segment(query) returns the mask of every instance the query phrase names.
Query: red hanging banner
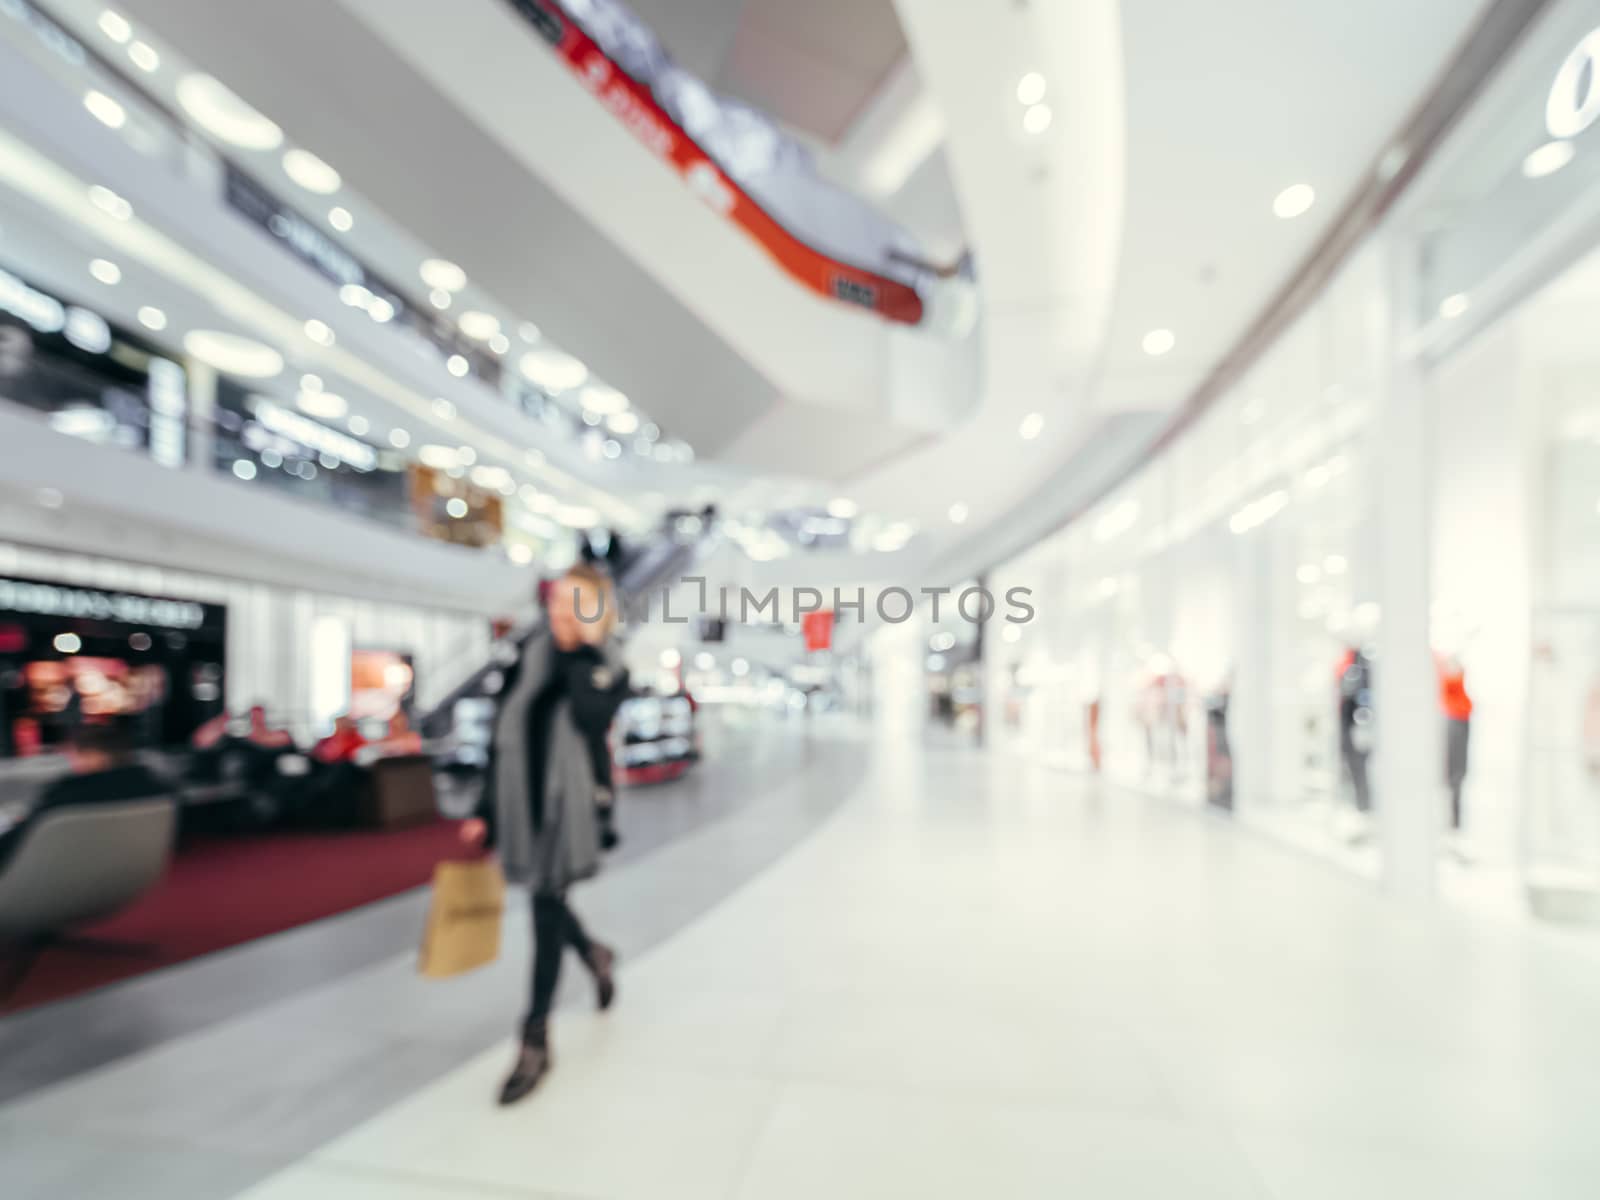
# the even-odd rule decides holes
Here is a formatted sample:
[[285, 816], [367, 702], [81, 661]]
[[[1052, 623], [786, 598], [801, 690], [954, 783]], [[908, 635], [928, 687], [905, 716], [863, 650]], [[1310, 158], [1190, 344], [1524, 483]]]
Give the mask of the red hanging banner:
[[831, 648], [832, 635], [835, 622], [835, 613], [831, 611], [819, 611], [805, 613], [802, 619], [802, 632], [808, 652], [824, 651]]

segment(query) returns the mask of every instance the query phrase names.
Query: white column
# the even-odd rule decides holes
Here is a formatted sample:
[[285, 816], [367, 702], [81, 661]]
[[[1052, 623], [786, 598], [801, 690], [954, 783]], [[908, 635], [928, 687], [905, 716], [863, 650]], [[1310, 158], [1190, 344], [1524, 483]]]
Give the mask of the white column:
[[1411, 905], [1430, 906], [1434, 900], [1442, 770], [1441, 729], [1430, 643], [1433, 443], [1424, 369], [1407, 344], [1418, 320], [1416, 243], [1397, 233], [1388, 244], [1388, 373], [1373, 418], [1372, 439], [1376, 484], [1379, 624], [1375, 670], [1376, 751], [1373, 765], [1384, 887], [1389, 894]]
[[188, 469], [208, 474], [214, 472], [215, 440], [214, 432], [216, 408], [217, 380], [216, 372], [206, 365], [191, 361], [186, 366], [188, 373], [188, 413], [189, 433], [186, 453]]

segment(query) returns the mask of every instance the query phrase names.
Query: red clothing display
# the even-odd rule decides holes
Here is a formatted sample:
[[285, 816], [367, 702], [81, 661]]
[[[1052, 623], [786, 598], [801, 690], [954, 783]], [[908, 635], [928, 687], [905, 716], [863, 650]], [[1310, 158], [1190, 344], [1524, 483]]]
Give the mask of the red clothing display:
[[367, 744], [366, 739], [354, 728], [336, 730], [331, 734], [318, 742], [311, 752], [311, 756], [318, 761], [327, 764], [350, 761], [360, 749]]
[[1440, 657], [1437, 661], [1440, 684], [1440, 705], [1445, 716], [1451, 720], [1466, 721], [1472, 716], [1473, 703], [1465, 688], [1463, 668], [1454, 660]]

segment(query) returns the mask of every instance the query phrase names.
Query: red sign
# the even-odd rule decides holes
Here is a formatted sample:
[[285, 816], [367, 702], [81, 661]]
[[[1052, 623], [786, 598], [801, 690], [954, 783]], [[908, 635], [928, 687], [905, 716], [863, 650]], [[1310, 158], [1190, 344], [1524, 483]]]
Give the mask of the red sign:
[[[650, 91], [622, 70], [563, 12], [559, 40], [551, 44], [574, 75], [644, 146], [678, 172], [698, 198], [745, 230], [792, 278], [821, 296], [874, 310], [885, 319], [906, 324], [921, 323], [924, 303], [914, 287], [831, 258], [795, 237], [729, 178], [656, 102]], [[558, 30], [543, 12], [537, 24], [547, 38], [553, 38]], [[527, 14], [539, 5], [523, 1], [516, 6]], [[544, 0], [549, 8], [558, 8], [552, 0]]]
[[836, 614], [830, 610], [805, 613], [802, 619], [802, 629], [807, 651], [821, 651], [830, 649]]

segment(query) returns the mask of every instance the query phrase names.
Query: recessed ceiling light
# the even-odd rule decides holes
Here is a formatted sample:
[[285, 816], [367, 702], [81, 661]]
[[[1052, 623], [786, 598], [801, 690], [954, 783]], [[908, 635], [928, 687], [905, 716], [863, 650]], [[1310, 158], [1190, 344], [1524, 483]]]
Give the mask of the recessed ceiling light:
[[1019, 434], [1025, 440], [1035, 440], [1040, 434], [1044, 426], [1044, 416], [1036, 412], [1027, 415], [1019, 425]]
[[519, 336], [526, 342], [533, 344], [538, 343], [542, 337], [541, 331], [537, 325], [531, 322], [522, 322], [519, 327]]
[[323, 379], [318, 375], [311, 373], [301, 375], [300, 384], [300, 390], [308, 392], [320, 392], [324, 390], [325, 386]]
[[126, 199], [110, 189], [100, 185], [93, 185], [88, 190], [89, 198], [96, 207], [119, 221], [129, 220], [133, 214], [132, 205]]
[[1033, 135], [1041, 134], [1049, 128], [1052, 122], [1053, 116], [1051, 109], [1043, 103], [1036, 103], [1026, 110], [1023, 117], [1023, 127], [1026, 132]]
[[582, 385], [588, 377], [588, 370], [582, 362], [570, 355], [549, 347], [544, 347], [526, 352], [520, 359], [519, 368], [526, 379], [547, 391], [560, 392]]
[[1440, 316], [1447, 320], [1453, 320], [1464, 314], [1470, 306], [1470, 297], [1464, 293], [1457, 293], [1446, 297], [1440, 304], [1439, 309]]
[[636, 432], [640, 424], [638, 415], [630, 410], [626, 410], [614, 414], [607, 418], [607, 426], [614, 433], [625, 436]]
[[452, 354], [446, 361], [447, 371], [456, 378], [463, 378], [470, 372], [470, 364], [466, 358], [459, 354]]
[[323, 391], [301, 391], [296, 398], [296, 404], [303, 411], [310, 415], [329, 420], [336, 420], [344, 416], [348, 410], [347, 401], [339, 394]]
[[558, 522], [571, 528], [584, 529], [597, 525], [599, 518], [598, 513], [592, 508], [580, 505], [564, 504], [556, 506], [554, 516]]
[[469, 507], [465, 499], [456, 496], [446, 502], [446, 511], [450, 517], [457, 519], [465, 518], [468, 514]]
[[370, 426], [369, 420], [360, 414], [349, 416], [347, 426], [351, 433], [359, 436], [368, 433]]
[[128, 47], [128, 56], [135, 66], [147, 73], [153, 73], [159, 69], [161, 60], [157, 51], [147, 43], [142, 41], [135, 41]]
[[282, 164], [286, 175], [295, 183], [309, 192], [319, 195], [330, 195], [336, 193], [342, 185], [342, 177], [337, 170], [314, 154], [302, 148], [292, 148], [283, 155]]
[[509, 338], [502, 332], [496, 332], [488, 338], [488, 346], [496, 355], [503, 355], [509, 352], [511, 343]]
[[1169, 329], [1157, 329], [1147, 332], [1142, 341], [1142, 348], [1147, 355], [1154, 357], [1160, 357], [1170, 352], [1175, 346], [1175, 335]]
[[433, 400], [432, 405], [433, 412], [439, 419], [447, 421], [454, 419], [457, 411], [455, 405], [447, 399], [441, 397]]
[[1314, 188], [1307, 184], [1290, 185], [1276, 196], [1273, 203], [1273, 211], [1278, 218], [1287, 220], [1301, 216], [1312, 208], [1315, 202], [1316, 194]]
[[451, 261], [435, 258], [431, 258], [423, 261], [420, 267], [420, 277], [425, 284], [432, 289], [438, 289], [448, 293], [463, 289], [467, 283], [467, 276], [463, 268]]
[[583, 389], [580, 395], [580, 403], [588, 412], [602, 416], [608, 416], [622, 412], [629, 407], [629, 401], [625, 394], [616, 389], [604, 384], [591, 384]]
[[460, 466], [457, 453], [454, 448], [436, 444], [424, 444], [418, 449], [417, 458], [423, 465], [440, 470], [448, 470]]
[[965, 523], [970, 514], [969, 506], [961, 501], [951, 505], [948, 511], [948, 515], [951, 522], [958, 525]]
[[119, 13], [111, 9], [105, 9], [98, 18], [98, 26], [107, 37], [119, 44], [126, 44], [132, 36], [132, 24]]
[[165, 313], [159, 308], [152, 306], [143, 306], [138, 309], [137, 317], [141, 324], [152, 331], [162, 331], [167, 327], [168, 319]]
[[1529, 179], [1540, 179], [1558, 172], [1570, 163], [1575, 156], [1576, 150], [1572, 142], [1564, 140], [1556, 140], [1545, 143], [1528, 154], [1524, 159], [1522, 165], [1522, 174]]
[[1045, 78], [1037, 72], [1029, 72], [1020, 79], [1016, 91], [1017, 100], [1025, 106], [1035, 105], [1042, 101], [1046, 93], [1047, 87]]
[[441, 288], [436, 288], [431, 291], [429, 296], [430, 302], [435, 308], [441, 311], [447, 310], [453, 302], [453, 295], [448, 291]]
[[395, 309], [393, 304], [388, 300], [382, 297], [373, 297], [366, 306], [369, 315], [376, 323], [387, 324], [395, 315]]
[[108, 260], [98, 258], [91, 261], [89, 268], [91, 275], [100, 282], [108, 286], [114, 286], [122, 280], [122, 270], [114, 263]]
[[469, 310], [462, 313], [457, 321], [458, 327], [464, 335], [475, 340], [484, 340], [499, 332], [500, 324], [499, 319], [492, 314], [476, 310]]
[[223, 373], [250, 378], [271, 378], [281, 373], [284, 365], [282, 355], [275, 349], [249, 338], [220, 331], [194, 330], [184, 337], [184, 348], [191, 356]]
[[847, 498], [836, 498], [829, 501], [826, 507], [830, 516], [844, 520], [854, 519], [859, 513], [859, 504]]
[[338, 232], [349, 232], [353, 227], [354, 222], [352, 214], [346, 209], [341, 206], [336, 206], [328, 212], [328, 223]]
[[405, 449], [410, 443], [411, 439], [408, 430], [396, 427], [389, 432], [388, 439], [391, 445], [397, 449]]
[[282, 129], [250, 105], [220, 81], [206, 74], [188, 74], [179, 81], [176, 91], [179, 104], [198, 125], [223, 142], [242, 149], [264, 151], [275, 150], [283, 141]]
[[84, 97], [84, 106], [94, 117], [112, 129], [120, 129], [125, 125], [127, 117], [126, 111], [121, 103], [104, 93], [97, 90], [89, 90]]
[[331, 328], [325, 323], [318, 319], [312, 319], [305, 322], [304, 329], [305, 334], [311, 341], [326, 347], [332, 346], [337, 340]]
[[472, 466], [477, 460], [478, 456], [476, 451], [472, 446], [463, 445], [456, 451], [458, 463], [465, 466]]

